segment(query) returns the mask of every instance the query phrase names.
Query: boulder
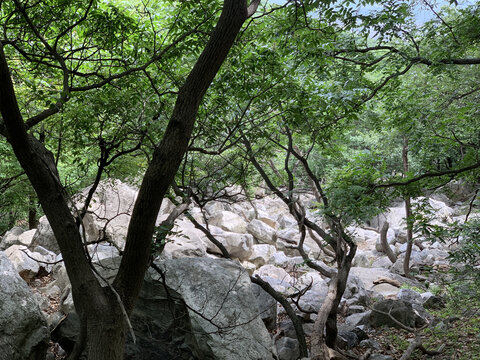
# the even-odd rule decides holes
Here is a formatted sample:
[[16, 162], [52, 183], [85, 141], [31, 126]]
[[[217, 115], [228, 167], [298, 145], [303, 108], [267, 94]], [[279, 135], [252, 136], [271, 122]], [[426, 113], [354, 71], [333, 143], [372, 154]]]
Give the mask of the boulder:
[[46, 271], [50, 271], [52, 266], [46, 263], [54, 262], [56, 258], [55, 254], [39, 246], [36, 247], [34, 252], [22, 245], [14, 245], [6, 249], [5, 253], [16, 269], [19, 274], [24, 280], [29, 281], [33, 279], [39, 272], [42, 268]]
[[30, 246], [32, 242], [34, 236], [36, 232], [36, 229], [32, 229], [24, 232], [20, 235], [19, 234], [18, 240], [19, 244], [26, 246]]
[[296, 226], [297, 226], [297, 222], [293, 216], [290, 213], [286, 212], [278, 215], [276, 220], [281, 228], [283, 229], [286, 228], [292, 228]]
[[359, 313], [355, 313], [348, 316], [344, 319], [344, 322], [346, 329], [350, 329], [352, 330], [358, 326], [362, 325], [366, 325], [368, 324], [371, 311], [365, 311], [367, 312]]
[[33, 237], [30, 247], [41, 246], [54, 253], [59, 254], [60, 250], [51, 227], [46, 216], [42, 216], [39, 220], [38, 224], [37, 229]]
[[394, 360], [394, 358], [392, 356], [380, 354], [378, 353], [372, 353], [368, 359], [371, 360]]
[[263, 279], [268, 282], [273, 286], [269, 279], [277, 280], [278, 283], [283, 283], [285, 287], [289, 287], [292, 281], [291, 276], [282, 268], [269, 264], [268, 264], [261, 267], [254, 272], [254, 276], [259, 275]]
[[310, 285], [311, 283], [311, 289], [306, 292], [300, 299], [299, 303], [302, 309], [307, 310], [318, 312], [324, 301], [327, 295], [328, 291], [328, 284], [326, 280], [322, 278], [318, 272], [314, 271], [310, 271], [299, 278], [296, 285], [296, 288], [300, 289]]
[[[138, 191], [136, 188], [119, 180], [109, 179], [100, 182], [88, 207], [89, 214], [85, 217], [84, 222], [88, 241], [98, 240], [104, 236], [115, 243], [119, 248], [123, 249], [125, 243], [130, 217], [136, 198]], [[82, 208], [84, 199], [87, 195], [90, 188], [86, 188], [80, 194], [76, 195], [77, 208]]]
[[247, 229], [248, 233], [254, 236], [256, 240], [260, 243], [264, 243], [274, 245], [277, 237], [275, 229], [268, 225], [264, 222], [257, 219], [254, 219], [248, 224]]
[[[430, 293], [423, 293], [422, 296], [423, 304], [422, 304], [425, 309], [439, 310], [445, 307], [446, 303], [444, 299], [440, 296], [434, 295]], [[428, 294], [430, 295], [425, 295]]]
[[338, 333], [336, 342], [338, 347], [342, 349], [350, 349], [358, 345], [360, 341], [357, 335], [354, 331], [344, 331], [340, 330]]
[[388, 269], [391, 267], [392, 263], [387, 256], [381, 256], [381, 257], [377, 259], [372, 263], [371, 267], [374, 268], [381, 268]]
[[280, 228], [280, 224], [274, 219], [265, 214], [266, 215], [260, 215], [256, 218], [259, 220], [263, 222], [269, 226], [276, 230]]
[[370, 267], [370, 262], [367, 256], [363, 251], [359, 250], [358, 250], [353, 260], [352, 265], [352, 266], [361, 267]]
[[259, 311], [259, 315], [263, 321], [268, 331], [274, 331], [276, 327], [277, 317], [277, 303], [275, 299], [271, 296], [257, 284], [252, 284], [252, 291], [255, 297], [258, 307]]
[[282, 251], [276, 251], [273, 256], [273, 264], [276, 266], [284, 267], [288, 265], [289, 263], [293, 263], [293, 258], [291, 258], [285, 255], [286, 254]]
[[359, 345], [361, 347], [369, 348], [373, 350], [380, 350], [381, 348], [380, 344], [376, 341], [372, 339], [365, 339], [360, 342]]
[[203, 240], [204, 235], [200, 230], [196, 229], [190, 221], [186, 220], [177, 220], [173, 228], [172, 227], [173, 234], [168, 235], [166, 244], [162, 255], [168, 258], [195, 257], [201, 257], [206, 255], [207, 249], [205, 242]]
[[[241, 234], [230, 232], [226, 232], [219, 228], [212, 227], [210, 229], [213, 236], [219, 241], [220, 241], [232, 257], [241, 260], [241, 261], [250, 259], [252, 254], [252, 248], [254, 244], [254, 240], [252, 235], [248, 234]], [[208, 252], [221, 255], [221, 251], [211, 242], [207, 238], [204, 241], [206, 245]]]
[[[157, 265], [166, 276], [166, 288], [160, 275], [151, 269], [147, 274], [134, 310], [130, 319], [136, 335], [136, 344], [129, 335], [125, 349], [125, 358], [140, 360], [163, 359], [209, 359], [216, 360], [239, 359], [263, 359], [274, 360], [275, 349], [265, 326], [261, 319], [249, 278], [245, 271], [234, 262], [222, 259], [200, 258], [181, 258], [177, 259], [156, 260]], [[52, 336], [69, 352], [73, 347], [75, 337], [78, 333], [78, 317], [72, 312], [57, 327]], [[102, 266], [95, 266], [107, 280], [113, 280], [120, 258], [102, 260]]]
[[375, 328], [383, 326], [402, 328], [396, 321], [410, 328], [414, 328], [416, 316], [411, 304], [401, 300], [386, 299], [375, 303], [369, 318], [369, 325]]
[[31, 291], [25, 282], [21, 279], [12, 263], [9, 260], [5, 253], [0, 252], [0, 345], [1, 353], [0, 358], [11, 360], [33, 360], [42, 359], [45, 357], [49, 339], [49, 333], [46, 321], [39, 308]]
[[276, 343], [277, 352], [279, 360], [294, 360], [298, 359], [300, 355], [299, 344], [297, 339], [286, 337], [281, 337]]
[[404, 278], [387, 270], [382, 268], [371, 268], [351, 267], [350, 273], [358, 276], [365, 286], [365, 290], [371, 290], [384, 296], [389, 296], [398, 294], [399, 288], [386, 283], [375, 285], [374, 281], [382, 277], [389, 278], [400, 281], [401, 285], [402, 284], [408, 281]]
[[248, 260], [254, 264], [258, 267], [262, 266], [266, 264], [274, 261], [274, 257], [276, 253], [276, 249], [273, 245], [265, 244], [254, 244], [252, 247], [252, 252]]
[[421, 305], [423, 301], [422, 299], [422, 295], [419, 293], [415, 291], [410, 289], [405, 288], [403, 289], [402, 289], [398, 292], [397, 297], [398, 300], [402, 300], [412, 304], [417, 304]]
[[1, 239], [0, 244], [0, 251], [2, 251], [13, 245], [21, 245], [21, 243], [19, 240], [19, 236], [25, 231], [22, 227], [15, 226], [10, 230], [6, 232], [4, 236], [0, 238]]
[[350, 301], [349, 304], [355, 304], [368, 305], [370, 296], [367, 291], [363, 282], [360, 277], [350, 272], [347, 282], [345, 291], [343, 295], [344, 299], [355, 299], [355, 302]]
[[221, 228], [226, 231], [236, 233], [244, 234], [247, 230], [247, 222], [240, 216], [230, 211], [217, 211], [210, 215], [208, 219], [210, 225], [216, 226]]
[[274, 349], [272, 342], [263, 322], [258, 316], [258, 308], [255, 304], [255, 298], [252, 292], [250, 278], [242, 267], [230, 261], [223, 259], [197, 258], [183, 259], [167, 260], [157, 264], [165, 273], [167, 286], [175, 292], [188, 307], [192, 334], [196, 341], [196, 346], [193, 352], [197, 357], [204, 359], [236, 359], [240, 360], [249, 359], [273, 359]]

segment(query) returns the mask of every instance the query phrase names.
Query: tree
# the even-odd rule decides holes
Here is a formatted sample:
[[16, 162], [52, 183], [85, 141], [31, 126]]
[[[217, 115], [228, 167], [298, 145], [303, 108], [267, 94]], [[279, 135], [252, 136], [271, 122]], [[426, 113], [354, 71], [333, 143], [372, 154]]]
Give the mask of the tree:
[[[137, 20], [133, 6], [121, 7], [93, 0], [87, 2], [63, 1], [31, 4], [14, 0], [1, 2], [1, 17], [4, 23], [0, 47], [0, 132], [9, 142], [23, 170], [30, 180], [59, 243], [72, 285], [74, 301], [82, 322], [82, 332], [73, 359], [86, 344], [91, 359], [121, 359], [127, 327], [124, 321], [132, 311], [150, 259], [155, 220], [163, 197], [172, 183], [181, 161], [196, 165], [194, 155], [183, 156], [187, 150], [205, 155], [226, 154], [232, 159], [238, 146], [253, 168], [265, 179], [275, 174], [265, 173], [262, 158], [277, 160], [284, 154], [284, 176], [270, 187], [287, 203], [303, 230], [313, 229], [335, 250], [338, 272], [329, 301], [319, 319], [318, 332], [323, 333], [322, 321], [327, 324], [327, 345], [334, 346], [336, 331], [335, 316], [356, 247], [343, 229], [349, 222], [365, 219], [383, 199], [375, 190], [401, 187], [428, 178], [436, 178], [478, 168], [480, 163], [469, 158], [454, 169], [432, 171], [428, 168], [404, 179], [386, 178], [372, 155], [361, 154], [353, 161], [337, 147], [345, 132], [357, 126], [370, 101], [389, 90], [396, 96], [399, 79], [420, 64], [443, 71], [442, 66], [478, 64], [475, 31], [477, 9], [470, 8], [453, 19], [465, 42], [452, 46], [459, 36], [452, 36], [449, 26], [441, 26], [444, 42], [428, 41], [419, 48], [417, 37], [424, 38], [438, 28], [439, 21], [428, 24], [425, 34], [416, 32], [408, 21], [410, 9], [403, 3], [389, 3], [379, 12], [368, 16], [356, 14], [347, 1], [339, 6], [329, 1], [288, 2], [258, 17], [258, 27], [251, 26], [242, 33], [237, 51], [214, 86], [216, 94], [205, 100], [232, 116], [227, 123], [218, 114], [200, 122], [192, 135], [197, 114], [206, 92], [223, 63], [246, 19], [253, 15], [260, 1], [254, 0], [248, 7], [245, 1], [226, 0], [215, 27], [219, 4], [212, 0], [204, 8], [193, 2], [174, 2], [154, 9], [142, 8], [145, 17]], [[149, 162], [131, 220], [121, 266], [111, 288], [97, 279], [87, 259], [79, 228], [84, 212], [72, 212], [69, 196], [60, 178], [58, 159], [67, 155], [82, 163], [88, 178], [100, 179], [108, 166], [121, 155], [132, 154], [140, 149], [145, 152]], [[294, 187], [307, 185], [316, 190], [321, 208], [330, 222], [331, 235], [304, 216], [294, 197]], [[131, 99], [147, 87], [154, 92], [146, 120], [109, 121], [128, 118], [127, 109], [138, 104]], [[46, 149], [52, 148], [51, 138], [42, 143], [40, 133], [31, 133], [36, 126], [62, 114], [69, 116], [45, 127], [47, 132], [58, 133], [55, 156]], [[76, 137], [81, 132], [81, 140], [64, 152], [65, 141]], [[104, 105], [114, 103], [117, 111], [103, 112]], [[80, 149], [91, 144], [96, 150], [84, 155]], [[88, 165], [98, 161], [98, 171], [91, 171]], [[314, 156], [323, 159], [334, 160], [314, 163]], [[301, 165], [298, 172], [293, 171], [295, 160]], [[238, 105], [238, 113], [232, 112], [233, 104]], [[219, 133], [228, 140], [218, 142]], [[157, 12], [168, 14], [163, 21]], [[131, 74], [142, 80], [133, 83]], [[372, 29], [380, 35], [371, 39]], [[76, 131], [66, 135], [65, 128]], [[108, 340], [100, 335], [109, 332]], [[218, 167], [226, 169], [227, 161]]]
[[[65, 35], [74, 36], [73, 30], [93, 14], [94, 1], [89, 2], [81, 18], [64, 19], [67, 23], [60, 24], [56, 36], [45, 37], [34, 22], [34, 11], [48, 11], [43, 8], [32, 8], [15, 0], [5, 12], [11, 17], [18, 18], [25, 22], [35, 42], [46, 54], [50, 66], [63, 76], [63, 88], [56, 104], [25, 121], [17, 99], [5, 49], [10, 45], [17, 50], [23, 50], [14, 42], [4, 38], [0, 43], [0, 95], [1, 129], [33, 186], [50, 223], [60, 248], [71, 283], [75, 306], [81, 320], [81, 334], [72, 358], [76, 358], [85, 344], [89, 359], [121, 359], [127, 330], [125, 319], [131, 312], [142, 285], [144, 275], [150, 260], [150, 250], [156, 217], [163, 198], [174, 177], [188, 144], [200, 102], [227, 55], [243, 23], [255, 12], [260, 1], [253, 1], [248, 7], [245, 1], [225, 0], [222, 12], [208, 41], [178, 93], [173, 111], [162, 139], [155, 150], [142, 182], [130, 223], [125, 249], [117, 276], [111, 287], [105, 287], [96, 277], [84, 253], [83, 242], [79, 229], [82, 219], [71, 214], [68, 197], [61, 184], [53, 156], [40, 141], [28, 133], [29, 128], [57, 112], [69, 98], [70, 93], [76, 89], [71, 83], [75, 77], [77, 69], [69, 67], [67, 53], [59, 46], [65, 39]], [[83, 88], [99, 87], [125, 74], [120, 73]], [[26, 52], [24, 57], [34, 56]], [[136, 71], [133, 66], [127, 72]], [[45, 61], [36, 59], [40, 65]]]

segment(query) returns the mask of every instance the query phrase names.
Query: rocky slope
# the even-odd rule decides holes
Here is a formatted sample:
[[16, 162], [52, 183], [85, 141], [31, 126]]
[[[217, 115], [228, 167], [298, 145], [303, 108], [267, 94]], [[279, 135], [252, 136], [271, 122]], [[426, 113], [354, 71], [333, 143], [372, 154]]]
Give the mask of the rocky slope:
[[[161, 353], [163, 358], [237, 359], [297, 359], [299, 352], [295, 332], [283, 309], [258, 287], [252, 287], [248, 275], [258, 275], [280, 293], [288, 296], [308, 287], [295, 301], [297, 314], [304, 319], [304, 329], [308, 337], [311, 332], [313, 320], [327, 293], [328, 279], [305, 266], [295, 247], [300, 238], [296, 221], [282, 202], [273, 196], [266, 196], [255, 200], [232, 203], [218, 201], [209, 203], [203, 209], [190, 205], [189, 211], [200, 224], [207, 226], [210, 232], [231, 254], [234, 262], [219, 259], [221, 252], [186, 216], [177, 219], [164, 250], [155, 262], [166, 274], [166, 283], [161, 282], [158, 272], [151, 270], [147, 275], [139, 304], [131, 320], [139, 340], [135, 345], [130, 341], [126, 348], [126, 359], [150, 359]], [[422, 287], [423, 276], [415, 280], [402, 277], [403, 258], [406, 248], [405, 212], [401, 203], [364, 225], [352, 226], [347, 229], [359, 246], [341, 306], [344, 317], [339, 328], [339, 346], [351, 349], [363, 340], [366, 328], [394, 324], [375, 310], [401, 314], [400, 321], [407, 326], [419, 326], [429, 321], [429, 314], [423, 309], [441, 301], [429, 292], [421, 293], [398, 287], [404, 285]], [[36, 230], [25, 231], [16, 226], [0, 239], [0, 274], [14, 278], [18, 288], [2, 289], [2, 296], [8, 295], [12, 304], [35, 302], [33, 313], [21, 311], [35, 336], [13, 330], [6, 335], [11, 343], [22, 342], [22, 337], [32, 340], [11, 353], [10, 359], [26, 359], [33, 351], [45, 352], [48, 326], [59, 345], [55, 344], [56, 354], [63, 354], [71, 348], [76, 324], [69, 283], [53, 234], [46, 218], [42, 217]], [[124, 245], [130, 215], [137, 189], [116, 180], [101, 182], [84, 223], [87, 241], [96, 243], [88, 246], [93, 262], [105, 278], [113, 279], [120, 252]], [[411, 258], [412, 271], [427, 267], [437, 268], [450, 266], [447, 259], [449, 244], [423, 242], [417, 233], [422, 249], [415, 246]], [[424, 198], [435, 211], [437, 222], [444, 225], [460, 218], [463, 209], [461, 204], [447, 204], [448, 198]], [[316, 239], [307, 234], [304, 248], [309, 257], [326, 267], [332, 259], [318, 247]], [[386, 239], [398, 260], [393, 264], [383, 252], [379, 231], [385, 220], [390, 224]], [[158, 217], [158, 225], [167, 218], [175, 205], [165, 199]], [[18, 315], [8, 313], [9, 304], [0, 308], [0, 320]], [[312, 210], [307, 216], [319, 223], [323, 220]], [[314, 198], [304, 194], [301, 199], [307, 206]], [[25, 281], [37, 289], [35, 294], [29, 291]], [[270, 337], [265, 326], [273, 333]], [[17, 274], [24, 280], [22, 285]]]

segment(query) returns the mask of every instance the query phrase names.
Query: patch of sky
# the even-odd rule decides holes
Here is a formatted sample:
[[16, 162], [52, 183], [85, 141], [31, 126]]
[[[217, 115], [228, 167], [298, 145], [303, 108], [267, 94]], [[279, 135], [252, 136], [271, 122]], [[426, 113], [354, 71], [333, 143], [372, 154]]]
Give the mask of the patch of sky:
[[[415, 18], [415, 22], [419, 26], [430, 20], [434, 19], [444, 6], [454, 6], [460, 8], [464, 8], [475, 3], [477, 1], [469, 0], [461, 0], [457, 1], [443, 0], [414, 0], [409, 2], [411, 7], [414, 7], [412, 12]], [[382, 10], [382, 2], [372, 5], [360, 5], [361, 1], [348, 1], [350, 8], [355, 9], [361, 14], [366, 15]], [[283, 5], [288, 1], [284, 0], [269, 0], [268, 3], [271, 4]], [[341, 5], [345, 1], [337, 1], [332, 5], [336, 4]]]

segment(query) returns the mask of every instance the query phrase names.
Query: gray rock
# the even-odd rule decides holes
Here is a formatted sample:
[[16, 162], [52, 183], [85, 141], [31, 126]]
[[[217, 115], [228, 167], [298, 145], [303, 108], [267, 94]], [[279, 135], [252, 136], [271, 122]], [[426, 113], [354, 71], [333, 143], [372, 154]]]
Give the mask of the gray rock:
[[374, 261], [371, 266], [373, 268], [380, 268], [389, 269], [392, 264], [392, 263], [387, 256], [382, 256]]
[[[273, 359], [274, 347], [267, 331], [261, 319], [257, 317], [258, 309], [255, 305], [255, 299], [251, 289], [251, 284], [249, 276], [241, 266], [233, 262], [222, 259], [198, 258], [167, 260], [158, 264], [165, 274], [169, 288], [178, 293], [182, 300], [189, 308], [188, 313], [196, 344], [193, 353], [200, 358], [209, 359]], [[204, 319], [213, 319], [212, 323]]]
[[284, 334], [284, 336], [297, 339], [297, 335], [294, 327], [292, 322], [288, 317], [287, 319], [280, 321], [278, 325], [278, 330]]
[[422, 298], [421, 294], [415, 291], [410, 289], [404, 288], [399, 291], [397, 295], [397, 299], [402, 300], [403, 300], [412, 304], [416, 303], [417, 304], [422, 304]]
[[365, 312], [365, 307], [360, 305], [352, 305], [348, 307], [347, 315], [348, 315]]
[[216, 211], [210, 215], [208, 219], [210, 225], [218, 226], [224, 230], [230, 232], [244, 234], [247, 230], [247, 222], [240, 216], [230, 211]]
[[391, 317], [395, 318], [399, 322], [404, 325], [411, 328], [415, 328], [415, 320], [416, 316], [411, 304], [401, 300], [394, 300], [389, 299], [380, 301], [374, 304], [372, 312], [369, 319], [369, 325], [375, 328], [383, 326], [395, 327], [396, 328], [401, 328], [401, 326], [394, 321]]
[[388, 355], [378, 354], [379, 353], [374, 353], [370, 355], [369, 360], [394, 360], [394, 358]]
[[271, 331], [276, 328], [277, 314], [277, 304], [276, 300], [272, 298], [269, 294], [256, 284], [252, 284], [252, 291], [256, 299], [259, 311], [259, 314], [265, 325], [267, 330]]
[[291, 338], [287, 337], [283, 337], [278, 340], [276, 344], [277, 350], [279, 360], [294, 360], [298, 359], [300, 355], [299, 346], [298, 340]]
[[358, 345], [359, 341], [358, 337], [356, 333], [352, 331], [339, 331], [336, 342], [337, 342], [337, 346], [342, 349], [350, 349]]
[[[254, 243], [253, 235], [247, 234], [241, 234], [230, 232], [223, 231], [222, 229], [216, 228], [212, 226], [211, 229], [213, 234], [217, 240], [221, 242], [232, 257], [241, 260], [249, 260], [252, 255], [252, 247]], [[209, 241], [206, 242], [207, 250], [212, 253], [217, 254], [221, 254], [221, 251], [212, 243]]]
[[400, 289], [389, 284], [385, 284], [375, 285], [373, 282], [379, 278], [384, 277], [399, 280], [402, 285], [407, 280], [385, 269], [381, 268], [370, 268], [352, 267], [350, 273], [356, 275], [361, 279], [367, 290], [372, 290], [384, 296], [392, 295], [396, 295]]
[[360, 277], [352, 273], [348, 277], [346, 288], [343, 297], [346, 299], [350, 299], [354, 298], [357, 300], [354, 302], [350, 302], [351, 305], [356, 304], [365, 305], [369, 303], [369, 294], [366, 289], [364, 284]]
[[1, 238], [0, 245], [0, 250], [2, 251], [13, 245], [21, 245], [20, 241], [18, 239], [21, 234], [26, 231], [23, 228], [16, 226], [11, 229], [11, 230], [7, 231], [3, 237]]
[[256, 240], [260, 243], [264, 243], [274, 245], [277, 238], [277, 235], [275, 229], [268, 225], [264, 222], [257, 219], [254, 219], [248, 224], [247, 229], [248, 232], [255, 237]]
[[359, 346], [363, 347], [370, 348], [373, 350], [380, 350], [381, 348], [380, 344], [376, 341], [372, 339], [364, 339], [366, 340], [362, 340], [359, 344]]
[[39, 308], [31, 291], [25, 282], [20, 277], [12, 264], [4, 253], [0, 251], [0, 340], [1, 358], [11, 360], [33, 360], [40, 359], [45, 357], [49, 338], [49, 333], [46, 321]]
[[38, 224], [37, 229], [33, 237], [30, 247], [42, 246], [46, 249], [55, 253], [55, 254], [59, 254], [60, 250], [51, 227], [46, 216], [42, 216], [39, 220]]
[[361, 267], [370, 267], [370, 262], [366, 254], [360, 251], [357, 251], [352, 263], [352, 266]]
[[23, 245], [13, 245], [5, 250], [5, 254], [13, 264], [19, 274], [24, 280], [29, 281], [33, 279], [39, 272], [41, 267], [47, 266], [34, 260], [36, 259], [42, 261], [52, 260], [55, 258], [45, 258], [40, 254], [32, 252]]
[[[168, 293], [159, 275], [151, 270], [147, 273], [141, 293], [131, 318], [132, 325], [135, 330], [137, 341], [135, 345], [129, 337], [125, 350], [125, 358], [142, 360], [159, 359], [210, 359], [214, 360], [227, 359], [272, 359], [276, 351], [264, 324], [258, 315], [259, 311], [252, 293], [250, 279], [240, 266], [231, 261], [206, 258], [183, 258], [156, 262], [165, 273]], [[73, 347], [73, 340], [78, 332], [78, 319], [73, 311], [58, 327], [52, 335], [68, 353]], [[118, 259], [112, 259], [109, 266], [113, 268], [118, 264]], [[109, 280], [115, 271], [101, 274]]]
[[274, 262], [274, 256], [276, 252], [276, 248], [272, 245], [266, 244], [254, 244], [251, 249], [252, 252], [248, 260], [254, 264], [258, 267], [262, 266], [268, 263]]
[[442, 297], [431, 294], [433, 295], [428, 297], [424, 300], [423, 305], [423, 307], [427, 309], [438, 310], [443, 308], [446, 306], [445, 301]]
[[356, 313], [349, 316], [344, 319], [346, 328], [352, 330], [356, 327], [360, 325], [364, 325], [368, 324], [370, 315], [371, 315], [371, 311], [365, 311], [367, 312], [360, 313]]

